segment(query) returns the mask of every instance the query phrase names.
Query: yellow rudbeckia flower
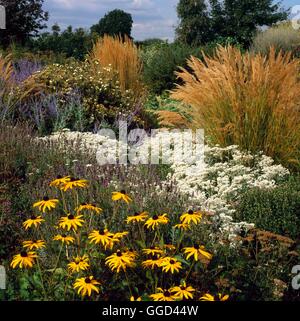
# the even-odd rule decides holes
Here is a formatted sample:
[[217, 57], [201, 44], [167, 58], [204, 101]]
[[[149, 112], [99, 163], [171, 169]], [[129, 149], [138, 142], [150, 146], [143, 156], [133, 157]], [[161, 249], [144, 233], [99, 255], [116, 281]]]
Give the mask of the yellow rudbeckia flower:
[[14, 256], [10, 265], [14, 270], [18, 265], [21, 269], [24, 268], [32, 268], [36, 258], [37, 258], [37, 256], [35, 252], [30, 252], [22, 251], [21, 253]]
[[125, 190], [123, 190], [119, 192], [113, 192], [112, 195], [112, 200], [115, 201], [122, 200], [126, 202], [128, 205], [131, 201], [132, 203], [132, 200], [127, 194]]
[[33, 205], [34, 208], [37, 207], [40, 209], [38, 210], [44, 213], [48, 210], [54, 209], [57, 205], [59, 201], [58, 199], [49, 199], [48, 195], [47, 197], [46, 195], [42, 200], [35, 203]]
[[168, 224], [169, 220], [166, 213], [161, 215], [155, 215], [147, 220], [145, 224], [144, 225], [149, 229], [153, 228], [151, 229], [153, 230], [159, 226], [159, 225], [163, 225]]
[[186, 258], [188, 259], [192, 256], [195, 261], [199, 261], [201, 259], [211, 260], [212, 258], [212, 254], [211, 254], [205, 250], [204, 246], [194, 245], [194, 247], [187, 247], [183, 249], [185, 254], [187, 254]]
[[80, 227], [83, 225], [84, 221], [84, 220], [80, 218], [84, 217], [81, 215], [75, 216], [71, 214], [67, 215], [69, 216], [63, 217], [59, 220], [59, 227], [63, 229], [67, 229], [69, 232], [72, 228], [75, 231], [77, 231], [78, 227]]
[[93, 291], [97, 293], [99, 293], [99, 288], [96, 286], [101, 284], [92, 277], [94, 276], [88, 276], [90, 277], [82, 278], [78, 278], [73, 285], [74, 290], [75, 289], [78, 289], [77, 292], [80, 295], [84, 297], [85, 295], [91, 296]]

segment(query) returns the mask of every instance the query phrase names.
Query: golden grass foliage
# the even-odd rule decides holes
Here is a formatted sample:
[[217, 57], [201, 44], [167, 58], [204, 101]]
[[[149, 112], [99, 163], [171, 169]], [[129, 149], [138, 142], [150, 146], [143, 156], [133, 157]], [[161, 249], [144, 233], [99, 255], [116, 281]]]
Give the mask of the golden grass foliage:
[[[94, 45], [89, 57], [90, 62], [98, 62], [102, 68], [111, 66], [118, 73], [120, 84], [122, 91], [131, 90], [135, 93], [137, 99], [142, 97], [144, 94], [144, 87], [141, 80], [142, 76], [142, 63], [139, 54], [138, 49], [135, 45], [132, 40], [127, 37], [123, 41], [121, 37], [113, 37], [106, 35], [104, 37], [99, 39]], [[93, 65], [97, 67], [97, 63]], [[96, 67], [95, 71], [97, 71]]]
[[204, 62], [194, 57], [190, 59], [188, 64], [192, 72], [182, 69], [176, 75], [184, 81], [184, 85], [179, 85], [172, 93], [172, 97], [190, 105], [193, 118], [193, 128], [204, 128], [211, 142], [224, 146], [234, 144], [253, 152], [261, 151], [286, 165], [295, 166], [299, 169], [300, 133], [300, 111], [299, 107], [300, 99], [299, 60], [291, 59], [291, 55], [280, 52], [276, 55], [275, 50], [271, 48], [268, 57], [258, 54], [254, 55], [250, 53], [242, 54], [240, 50], [230, 46], [225, 48], [220, 46], [213, 58], [205, 57]]
[[1, 105], [0, 113], [2, 120], [9, 114], [14, 112], [16, 105], [26, 99], [30, 94], [35, 93], [40, 93], [42, 89], [42, 85], [37, 83], [34, 76], [29, 77], [19, 84], [16, 83], [14, 77], [14, 68], [11, 54], [4, 56], [0, 53], [0, 107]]
[[0, 73], [1, 71], [0, 78], [0, 92], [2, 95], [2, 91], [6, 90], [8, 87], [12, 86], [12, 82], [13, 68], [11, 60], [11, 55], [3, 56], [1, 53], [0, 55]]

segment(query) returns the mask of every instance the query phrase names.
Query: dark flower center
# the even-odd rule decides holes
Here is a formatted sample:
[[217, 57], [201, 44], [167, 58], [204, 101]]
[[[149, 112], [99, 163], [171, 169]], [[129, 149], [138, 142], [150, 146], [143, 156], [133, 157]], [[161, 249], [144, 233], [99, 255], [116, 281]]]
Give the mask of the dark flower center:
[[170, 262], [170, 264], [175, 264], [175, 260], [171, 259]]
[[72, 182], [76, 181], [76, 178], [72, 177], [70, 178], [70, 182]]
[[134, 216], [139, 216], [139, 214], [140, 213], [136, 212], [135, 211]]
[[123, 256], [122, 255], [121, 251], [117, 251], [117, 256], [119, 257]]
[[125, 190], [121, 190], [121, 192], [120, 193], [125, 195], [126, 193], [126, 191]]
[[81, 206], [86, 206], [87, 204], [86, 203], [82, 203]]
[[60, 179], [62, 179], [62, 177], [63, 176], [59, 175], [55, 178]]
[[66, 238], [67, 236], [68, 235], [64, 234], [63, 233], [62, 238]]
[[36, 220], [34, 219], [38, 218], [34, 215], [32, 215], [30, 219], [32, 220]]
[[153, 218], [153, 220], [158, 220], [159, 217], [156, 215], [154, 215]]
[[49, 197], [48, 196], [44, 196], [43, 199], [43, 201], [49, 201]]
[[75, 218], [74, 215], [70, 214], [69, 216], [68, 214], [68, 219], [71, 220], [73, 220]]
[[200, 248], [200, 246], [198, 245], [194, 245], [194, 249], [199, 250]]
[[86, 278], [85, 281], [86, 284], [90, 284], [91, 282], [90, 278]]
[[100, 229], [99, 234], [101, 235], [105, 235], [104, 229]]
[[188, 213], [188, 214], [192, 215], [190, 214], [194, 214], [193, 210], [189, 210]]
[[28, 256], [27, 252], [23, 251], [21, 253], [21, 257], [26, 258], [24, 257], [28, 257]]
[[171, 295], [172, 294], [168, 291], [165, 291], [164, 294], [165, 297], [170, 297]]
[[181, 290], [186, 290], [186, 287], [182, 285], [180, 286]]

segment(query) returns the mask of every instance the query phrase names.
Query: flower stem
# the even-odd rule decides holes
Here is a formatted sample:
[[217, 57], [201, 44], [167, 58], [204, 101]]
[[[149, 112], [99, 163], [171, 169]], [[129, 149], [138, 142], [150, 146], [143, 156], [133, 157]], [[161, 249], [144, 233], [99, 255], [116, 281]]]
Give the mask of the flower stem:
[[42, 287], [44, 295], [44, 299], [47, 301], [48, 300], [47, 295], [45, 288], [44, 283], [42, 272], [39, 262], [39, 261], [38, 257], [36, 261], [37, 262], [37, 266], [39, 271], [41, 282]]

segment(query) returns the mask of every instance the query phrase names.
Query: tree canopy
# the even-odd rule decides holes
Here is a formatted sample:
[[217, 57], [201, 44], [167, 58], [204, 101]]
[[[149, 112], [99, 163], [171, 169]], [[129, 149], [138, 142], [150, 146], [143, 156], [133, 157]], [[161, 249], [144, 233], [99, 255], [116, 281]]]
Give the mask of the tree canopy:
[[36, 36], [40, 30], [46, 28], [45, 21], [49, 20], [48, 19], [48, 12], [45, 12], [42, 7], [44, 0], [0, 0], [0, 5], [4, 6], [6, 11], [6, 16], [7, 24], [6, 29], [0, 31], [0, 43], [2, 46], [6, 46], [13, 42], [24, 44], [31, 36]]
[[91, 27], [91, 31], [98, 34], [102, 37], [106, 34], [111, 36], [120, 35], [123, 37], [126, 35], [130, 37], [132, 29], [133, 21], [131, 14], [125, 12], [119, 9], [114, 10], [109, 12], [96, 24]]
[[177, 40], [190, 45], [199, 45], [221, 38], [233, 38], [242, 45], [247, 46], [249, 45], [258, 27], [265, 26], [269, 26], [279, 21], [287, 20], [288, 14], [288, 10], [284, 10], [281, 6], [281, 2], [275, 3], [271, 0], [209, 0], [208, 5], [205, 0], [180, 0], [177, 7], [177, 11], [180, 23], [176, 30]]

